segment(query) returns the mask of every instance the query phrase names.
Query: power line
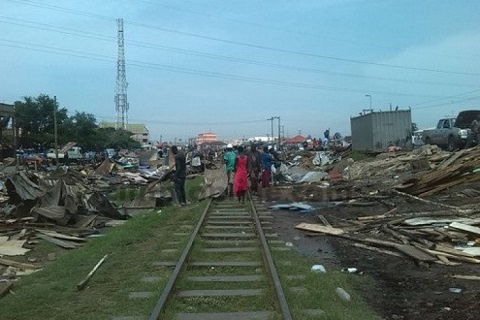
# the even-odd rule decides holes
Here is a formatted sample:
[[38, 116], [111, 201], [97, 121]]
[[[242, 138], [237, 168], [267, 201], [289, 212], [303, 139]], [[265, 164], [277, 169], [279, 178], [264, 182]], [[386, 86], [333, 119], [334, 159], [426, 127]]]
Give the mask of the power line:
[[[128, 65], [150, 69], [154, 69], [172, 72], [189, 74], [193, 75], [224, 79], [234, 80], [252, 83], [267, 84], [277, 86], [295, 88], [323, 90], [340, 92], [363, 93], [368, 91], [364, 89], [356, 89], [339, 87], [316, 85], [303, 83], [280, 81], [276, 80], [248, 77], [222, 73], [171, 66], [157, 63], [152, 63], [133, 60], [128, 60]], [[103, 55], [82, 52], [80, 51], [65, 49], [42, 45], [38, 45], [26, 44], [21, 42], [3, 39], [0, 40], [11, 44], [6, 46], [18, 47], [22, 49], [40, 51], [76, 57], [93, 60], [106, 61], [110, 61], [114, 58]], [[423, 95], [415, 94], [410, 94], [395, 92], [368, 90], [370, 93], [382, 95], [407, 96], [429, 98], [439, 98], [436, 96]], [[28, 47], [22, 47], [18, 44], [30, 46]], [[42, 48], [37, 50], [36, 47]]]
[[[264, 123], [265, 121], [264, 119], [244, 120], [235, 121], [221, 122], [192, 122], [172, 121], [158, 120], [149, 118], [149, 119], [133, 118], [129, 119], [130, 123], [134, 122], [149, 123], [154, 124], [182, 126], [217, 126], [228, 125], [243, 124]], [[96, 118], [112, 120], [112, 123], [115, 118], [106, 116], [94, 115]]]
[[445, 100], [450, 99], [452, 99], [464, 96], [471, 94], [476, 93], [480, 91], [480, 89], [476, 89], [476, 90], [466, 92], [454, 95], [449, 96], [442, 98], [432, 100], [421, 103], [419, 103], [412, 105], [412, 109], [413, 108], [419, 109], [415, 107], [417, 107], [426, 104], [430, 104], [436, 102]]
[[[131, 40], [126, 40], [126, 42], [134, 46], [157, 50], [172, 52], [188, 55], [202, 57], [217, 60], [230, 61], [239, 63], [263, 66], [274, 68], [304, 72], [319, 74], [327, 74], [335, 76], [340, 76], [364, 79], [371, 79], [375, 80], [408, 83], [415, 83], [429, 85], [447, 86], [468, 87], [477, 87], [473, 85], [414, 80], [396, 78], [378, 77], [331, 71], [280, 64], [266, 62], [215, 54], [204, 52], [153, 44], [146, 42]], [[0, 21], [2, 23], [15, 25], [23, 27], [39, 29], [54, 32], [105, 41], [111, 42], [116, 39], [113, 37], [85, 31], [62, 27], [19, 19], [2, 16], [0, 18], [2, 18], [32, 24], [37, 26], [31, 26], [13, 22]]]
[[[447, 74], [452, 74], [472, 76], [480, 76], [480, 73], [475, 73], [436, 69], [397, 65], [393, 64], [381, 63], [361, 60], [344, 58], [319, 54], [279, 48], [244, 42], [225, 39], [189, 32], [181, 31], [143, 23], [125, 20], [128, 24], [145, 28], [159, 30], [165, 32], [183, 35], [211, 41], [224, 43], [258, 49], [267, 51], [271, 51], [317, 58], [347, 63], [362, 64], [399, 69]], [[110, 17], [62, 7], [58, 6], [42, 4], [26, 0], [21, 1], [15, 0], [9, 0], [7, 1], [23, 4], [30, 5], [42, 8], [86, 16], [110, 21], [115, 19]]]

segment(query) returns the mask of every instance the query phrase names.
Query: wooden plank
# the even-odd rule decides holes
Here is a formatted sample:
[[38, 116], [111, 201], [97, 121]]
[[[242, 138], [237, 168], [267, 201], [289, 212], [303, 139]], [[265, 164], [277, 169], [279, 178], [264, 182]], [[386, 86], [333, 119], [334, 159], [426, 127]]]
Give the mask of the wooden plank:
[[437, 260], [438, 259], [434, 256], [433, 256], [426, 252], [424, 252], [410, 245], [404, 245], [396, 244], [395, 248], [406, 255], [411, 257], [418, 261], [429, 262]]
[[76, 228], [78, 228], [83, 229], [88, 227], [97, 217], [97, 215], [90, 215], [86, 216], [82, 216], [78, 222], [73, 226]]
[[234, 289], [230, 290], [188, 290], [180, 291], [178, 294], [179, 297], [209, 297], [232, 296], [257, 296], [262, 294], [262, 289]]
[[447, 253], [434, 250], [428, 249], [423, 248], [416, 245], [415, 245], [418, 249], [433, 255], [442, 255], [448, 258], [453, 259], [459, 261], [477, 264], [480, 264], [480, 260], [463, 256], [459, 256]]
[[434, 248], [435, 250], [451, 254], [453, 255], [462, 256], [473, 258], [474, 256], [474, 255], [458, 250], [452, 247], [449, 247], [445, 245], [439, 244], [435, 244]]
[[315, 232], [328, 234], [331, 235], [336, 235], [336, 236], [344, 234], [344, 230], [336, 228], [321, 226], [323, 225], [317, 224], [301, 223], [297, 225], [294, 228], [302, 230]]
[[36, 231], [48, 236], [59, 239], [66, 240], [83, 242], [87, 241], [87, 239], [73, 236], [62, 234], [54, 231], [36, 230]]
[[37, 269], [38, 267], [32, 264], [22, 263], [15, 261], [3, 258], [0, 258], [0, 264], [8, 266], [10, 266], [24, 270]]
[[439, 262], [443, 263], [445, 265], [452, 266], [456, 266], [461, 265], [461, 263], [453, 262], [449, 261], [449, 259], [443, 255], [437, 255], [437, 257], [440, 261]]
[[260, 281], [264, 279], [264, 277], [260, 275], [220, 275], [216, 276], [192, 276], [188, 277], [188, 280], [198, 282], [249, 282]]
[[480, 228], [456, 222], [452, 222], [449, 226], [449, 227], [475, 234], [480, 235]]
[[0, 285], [0, 298], [7, 294], [9, 292], [13, 285], [13, 281], [10, 281], [6, 282], [1, 282]]
[[393, 251], [382, 249], [375, 247], [369, 246], [359, 243], [355, 243], [353, 244], [356, 248], [357, 247], [368, 250], [386, 254], [399, 257], [404, 257], [404, 255]]
[[176, 315], [175, 320], [226, 320], [224, 319], [233, 320], [265, 320], [272, 319], [273, 314], [268, 311], [248, 311], [246, 312], [236, 312], [214, 313], [180, 313]]
[[77, 289], [77, 290], [81, 290], [85, 287], [89, 280], [93, 275], [96, 271], [106, 259], [108, 256], [108, 254], [104, 256], [94, 267], [84, 279], [76, 285]]
[[388, 218], [390, 214], [391, 214], [397, 211], [399, 209], [396, 207], [388, 211], [383, 214], [379, 215], [373, 215], [367, 216], [357, 217], [357, 220], [361, 221], [368, 220], [380, 220]]
[[450, 165], [464, 154], [467, 149], [463, 149], [458, 152], [455, 153], [451, 156], [443, 161], [436, 169], [437, 170], [442, 170]]
[[327, 227], [332, 228], [332, 226], [329, 222], [324, 216], [325, 215], [317, 215], [317, 216], [323, 224]]
[[454, 275], [451, 277], [455, 279], [472, 280], [480, 280], [480, 276], [464, 275]]
[[458, 212], [462, 212], [462, 209], [459, 208], [454, 206], [448, 205], [441, 203], [420, 198], [421, 197], [413, 196], [413, 195], [398, 191], [399, 190], [392, 189], [392, 192], [402, 196], [417, 200], [418, 201], [433, 205], [447, 208], [452, 209]]
[[38, 237], [44, 240], [52, 243], [63, 248], [68, 249], [73, 249], [77, 247], [77, 244], [72, 242], [69, 242], [54, 238], [43, 234], [38, 234], [37, 232], [37, 237]]

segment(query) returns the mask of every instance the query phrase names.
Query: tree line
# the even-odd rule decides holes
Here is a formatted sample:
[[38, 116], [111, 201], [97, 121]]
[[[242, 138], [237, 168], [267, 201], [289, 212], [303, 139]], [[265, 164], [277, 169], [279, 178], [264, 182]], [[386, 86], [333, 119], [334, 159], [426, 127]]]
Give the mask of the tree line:
[[85, 151], [98, 151], [106, 148], [123, 149], [135, 149], [140, 148], [140, 143], [131, 138], [132, 133], [122, 129], [115, 130], [114, 128], [99, 128], [96, 117], [92, 114], [77, 111], [72, 115], [68, 117], [68, 111], [65, 107], [59, 108], [56, 104], [55, 99], [45, 94], [42, 94], [37, 97], [25, 96], [22, 101], [17, 101], [14, 103], [15, 109], [15, 126], [18, 130], [17, 147], [43, 149], [53, 148], [55, 143], [54, 128], [55, 124], [54, 113], [56, 108], [56, 115], [58, 143], [61, 146], [68, 142], [73, 141]]

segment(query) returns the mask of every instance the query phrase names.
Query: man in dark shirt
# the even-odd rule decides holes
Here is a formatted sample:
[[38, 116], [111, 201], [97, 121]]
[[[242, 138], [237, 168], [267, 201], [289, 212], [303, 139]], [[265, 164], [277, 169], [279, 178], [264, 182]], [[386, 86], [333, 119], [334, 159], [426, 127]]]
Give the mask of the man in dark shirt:
[[175, 155], [175, 173], [173, 178], [174, 184], [174, 188], [178, 203], [182, 206], [186, 205], [185, 183], [186, 175], [186, 160], [184, 152], [178, 149], [178, 147], [174, 145], [171, 148], [172, 153]]

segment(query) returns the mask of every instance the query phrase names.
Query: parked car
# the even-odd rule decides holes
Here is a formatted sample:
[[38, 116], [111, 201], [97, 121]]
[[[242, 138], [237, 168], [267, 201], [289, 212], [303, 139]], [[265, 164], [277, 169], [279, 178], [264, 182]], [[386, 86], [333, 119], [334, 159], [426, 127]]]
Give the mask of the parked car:
[[[457, 118], [444, 118], [439, 120], [435, 129], [423, 130], [423, 140], [425, 144], [437, 145], [444, 148], [449, 151], [452, 151], [456, 149], [464, 146], [468, 135], [468, 129], [470, 125], [471, 121], [466, 125], [464, 124], [467, 110], [462, 112], [460, 112]], [[461, 124], [460, 126], [457, 124]]]

